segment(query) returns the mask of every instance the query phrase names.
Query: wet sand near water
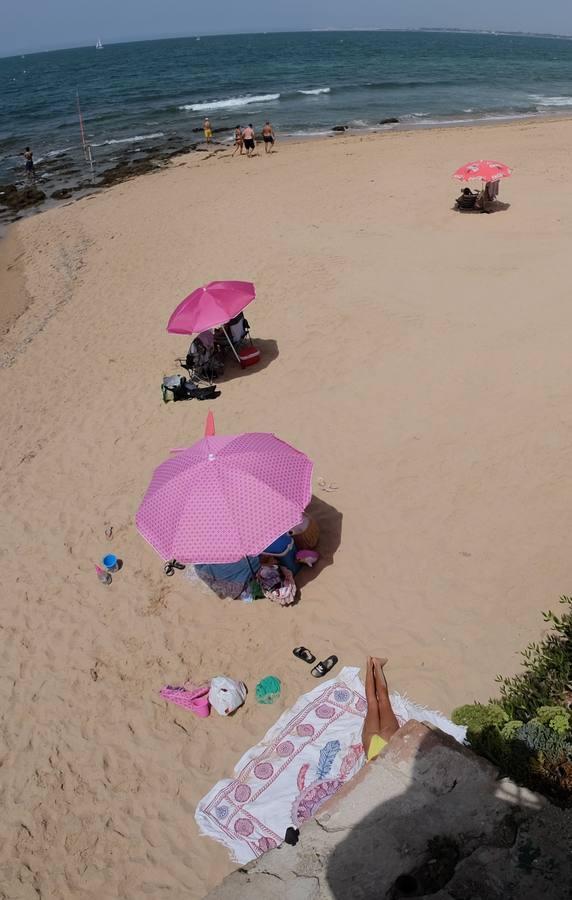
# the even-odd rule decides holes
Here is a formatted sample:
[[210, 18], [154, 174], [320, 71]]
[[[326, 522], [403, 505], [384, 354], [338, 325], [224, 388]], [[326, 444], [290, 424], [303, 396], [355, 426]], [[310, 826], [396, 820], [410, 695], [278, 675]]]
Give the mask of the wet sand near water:
[[0, 335], [5, 333], [27, 307], [30, 301], [26, 290], [23, 257], [24, 252], [14, 228], [6, 236], [0, 239]]

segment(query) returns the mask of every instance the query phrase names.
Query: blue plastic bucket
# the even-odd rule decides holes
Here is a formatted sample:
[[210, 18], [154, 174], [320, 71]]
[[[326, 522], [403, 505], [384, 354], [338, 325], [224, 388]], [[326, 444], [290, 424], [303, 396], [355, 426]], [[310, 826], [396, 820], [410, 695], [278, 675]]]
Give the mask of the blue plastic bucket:
[[108, 554], [102, 558], [102, 562], [103, 566], [110, 572], [115, 572], [118, 568], [118, 561], [117, 557], [113, 554]]

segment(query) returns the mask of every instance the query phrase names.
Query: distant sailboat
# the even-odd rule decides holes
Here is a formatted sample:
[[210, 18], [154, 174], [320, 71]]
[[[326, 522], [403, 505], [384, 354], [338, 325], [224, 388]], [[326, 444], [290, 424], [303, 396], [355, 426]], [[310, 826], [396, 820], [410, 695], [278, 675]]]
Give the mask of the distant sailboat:
[[104, 48], [101, 39], [98, 39], [96, 44], [95, 47], [96, 50], [100, 50]]

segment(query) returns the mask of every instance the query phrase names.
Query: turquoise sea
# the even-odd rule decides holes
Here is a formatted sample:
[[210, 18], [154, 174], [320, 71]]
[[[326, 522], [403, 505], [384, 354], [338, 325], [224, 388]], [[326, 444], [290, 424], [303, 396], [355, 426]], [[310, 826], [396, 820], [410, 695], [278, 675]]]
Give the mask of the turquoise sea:
[[79, 89], [87, 133], [98, 166], [112, 165], [119, 152], [193, 141], [205, 115], [209, 116], [214, 127], [227, 128], [251, 122], [258, 126], [268, 117], [281, 135], [327, 135], [335, 125], [348, 125], [354, 129], [374, 129], [383, 118], [397, 117], [402, 124], [424, 127], [436, 123], [504, 119], [572, 111], [572, 40], [483, 34], [408, 32], [313, 32], [202, 37], [109, 45], [98, 51], [95, 46], [0, 59], [0, 183], [15, 180], [22, 171], [21, 149], [28, 144], [34, 149], [36, 160], [63, 156], [82, 164], [76, 98]]

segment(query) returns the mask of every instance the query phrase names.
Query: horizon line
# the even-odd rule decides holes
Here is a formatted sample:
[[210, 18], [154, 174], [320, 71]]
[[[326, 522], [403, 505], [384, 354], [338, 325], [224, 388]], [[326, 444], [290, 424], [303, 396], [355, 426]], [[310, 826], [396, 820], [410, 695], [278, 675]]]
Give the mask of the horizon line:
[[[287, 28], [271, 28], [252, 31], [198, 31], [187, 34], [167, 34], [154, 37], [141, 37], [110, 39], [106, 41], [106, 46], [115, 46], [134, 43], [147, 43], [164, 40], [181, 40], [203, 38], [296, 33], [353, 33], [358, 32], [421, 33], [455, 33], [497, 36], [512, 36], [568, 40], [572, 39], [572, 34], [568, 33], [534, 32], [502, 29], [468, 28], [453, 26], [418, 26], [412, 27], [376, 26], [363, 27], [359, 26], [336, 27], [324, 26], [291, 26]], [[0, 59], [8, 59], [23, 56], [90, 48], [96, 45], [91, 43], [69, 44], [39, 49], [19, 49], [6, 52], [0, 50]]]

